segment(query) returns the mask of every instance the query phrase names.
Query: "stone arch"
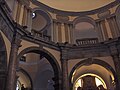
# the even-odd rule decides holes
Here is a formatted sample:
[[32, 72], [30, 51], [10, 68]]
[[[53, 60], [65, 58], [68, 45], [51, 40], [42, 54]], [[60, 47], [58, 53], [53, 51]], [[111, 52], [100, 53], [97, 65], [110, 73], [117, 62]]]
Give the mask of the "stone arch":
[[35, 8], [31, 10], [33, 11], [31, 12], [39, 11], [39, 13], [43, 15], [48, 21], [50, 23], [52, 20], [52, 18], [50, 14], [46, 11], [40, 8]]
[[82, 61], [81, 61], [74, 66], [71, 71], [69, 77], [69, 81], [71, 88], [70, 86], [71, 90], [73, 85], [71, 81], [72, 75], [76, 69], [82, 66], [87, 65], [95, 64], [99, 65], [103, 67], [109, 71], [112, 72], [113, 75], [115, 79], [116, 84], [118, 82], [118, 78], [116, 73], [114, 69], [107, 63], [103, 61], [98, 59], [93, 59], [89, 58], [87, 59], [86, 59]]
[[24, 74], [29, 78], [31, 87], [31, 90], [33, 90], [33, 84], [32, 80], [30, 76], [27, 72], [27, 70], [26, 72], [23, 68], [19, 67], [19, 70], [16, 72], [20, 72]]
[[50, 30], [52, 26], [52, 18], [50, 14], [46, 11], [41, 9], [42, 8], [35, 8], [31, 11], [34, 12], [35, 12], [42, 16], [46, 21], [46, 25], [40, 30], [43, 31], [49, 28]]
[[96, 24], [93, 18], [87, 16], [85, 17], [78, 17], [73, 20], [74, 33], [73, 38], [74, 36], [74, 43], [76, 40], [76, 42], [80, 40], [93, 39], [93, 38], [97, 40], [98, 38], [98, 34], [96, 30]]
[[20, 59], [24, 54], [32, 52], [39, 54], [41, 54], [42, 52], [42, 54], [49, 62], [53, 68], [54, 73], [54, 77], [53, 80], [55, 83], [54, 87], [55, 89], [56, 90], [60, 90], [61, 86], [60, 79], [61, 81], [61, 72], [60, 67], [57, 61], [53, 55], [49, 52], [46, 50], [42, 48], [36, 47], [29, 47], [20, 52], [20, 54], [18, 56], [18, 60], [20, 60]]
[[80, 22], [87, 22], [93, 25], [94, 27], [96, 25], [94, 19], [90, 17], [86, 16], [84, 17], [78, 17], [73, 20], [73, 25], [74, 25]]

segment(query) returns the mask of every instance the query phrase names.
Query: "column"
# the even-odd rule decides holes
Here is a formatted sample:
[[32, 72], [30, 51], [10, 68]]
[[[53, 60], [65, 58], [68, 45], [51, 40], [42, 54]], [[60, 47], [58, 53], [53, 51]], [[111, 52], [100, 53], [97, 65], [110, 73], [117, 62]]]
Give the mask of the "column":
[[61, 23], [59, 22], [57, 23], [58, 27], [58, 42], [62, 42], [62, 36], [61, 27]]
[[22, 21], [22, 25], [25, 26], [27, 25], [27, 20], [26, 22], [27, 16], [27, 9], [25, 5], [24, 8], [24, 12]]
[[56, 42], [57, 42], [57, 31], [56, 33], [57, 27], [56, 26], [57, 24], [54, 20], [53, 22], [53, 41]]
[[73, 25], [71, 24], [69, 24], [70, 36], [70, 41], [72, 45], [74, 42], [74, 34]]
[[[54, 81], [54, 86], [53, 84], [54, 90], [61, 90], [61, 81], [60, 77], [56, 77], [56, 76], [51, 79]], [[57, 72], [56, 75], [58, 74]]]
[[67, 50], [63, 48], [61, 54], [61, 60], [62, 74], [62, 90], [69, 90], [69, 84], [68, 71], [68, 63], [67, 54]]
[[115, 16], [111, 19], [113, 19], [113, 24], [116, 31], [117, 37], [119, 37], [120, 35], [120, 33], [118, 25], [116, 20], [116, 16]]
[[107, 18], [108, 23], [111, 31], [112, 33], [113, 38], [116, 37], [117, 37], [117, 35], [114, 27], [113, 24], [112, 18]]
[[18, 6], [16, 16], [16, 21], [18, 24], [19, 21], [21, 9], [22, 4], [19, 2], [18, 1]]
[[116, 43], [111, 43], [109, 46], [110, 52], [113, 59], [113, 61], [114, 63], [117, 76], [117, 79], [115, 79], [116, 85], [116, 90], [120, 90], [120, 62], [119, 53], [117, 48]]
[[9, 62], [8, 70], [7, 79], [6, 90], [15, 90], [16, 88], [16, 76], [17, 78], [16, 74], [16, 70], [18, 62], [17, 59], [18, 49], [20, 45], [21, 41], [20, 39], [20, 35], [16, 32], [15, 31], [11, 45], [11, 48]]
[[65, 30], [65, 41], [68, 42], [69, 42], [69, 33], [68, 28], [69, 30], [68, 26], [69, 27], [67, 23], [64, 24]]
[[22, 25], [22, 23], [24, 12], [24, 5], [21, 6], [21, 7], [19, 19], [19, 24]]
[[96, 28], [98, 33], [99, 39], [100, 42], [104, 41], [104, 39], [102, 31], [100, 24], [101, 21], [97, 21], [96, 24]]
[[105, 24], [105, 20], [102, 20], [101, 23], [102, 30], [104, 34], [104, 40], [108, 40], [108, 34], [107, 29]]
[[32, 10], [33, 9], [29, 8], [27, 14], [27, 19], [26, 20], [27, 24], [26, 24], [28, 28], [26, 29], [30, 32], [31, 32], [32, 26]]
[[116, 90], [120, 90], [120, 64], [119, 55], [117, 54], [113, 55], [112, 56], [114, 63], [117, 75], [118, 79], [117, 81], [116, 79]]

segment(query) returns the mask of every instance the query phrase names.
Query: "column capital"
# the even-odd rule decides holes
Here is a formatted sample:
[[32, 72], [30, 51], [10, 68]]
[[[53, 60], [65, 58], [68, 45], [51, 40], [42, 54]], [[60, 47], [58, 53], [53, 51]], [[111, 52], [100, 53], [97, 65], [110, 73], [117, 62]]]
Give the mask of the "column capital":
[[60, 50], [61, 54], [61, 60], [68, 60], [68, 48], [66, 47], [66, 43], [58, 43], [58, 46]]
[[20, 45], [21, 41], [21, 35], [16, 31], [14, 31], [12, 42], [11, 44], [13, 45], [17, 45], [18, 47], [22, 46]]

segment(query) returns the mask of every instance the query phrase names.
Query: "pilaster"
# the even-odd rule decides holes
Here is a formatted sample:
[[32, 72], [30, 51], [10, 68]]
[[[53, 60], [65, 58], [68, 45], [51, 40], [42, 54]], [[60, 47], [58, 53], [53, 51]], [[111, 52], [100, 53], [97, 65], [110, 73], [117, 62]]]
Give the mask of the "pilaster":
[[116, 84], [116, 90], [120, 90], [120, 63], [119, 59], [120, 61], [119, 54], [117, 47], [116, 42], [113, 42], [113, 43], [109, 45], [110, 52], [113, 59], [114, 64], [115, 66], [116, 72], [118, 79], [115, 80]]
[[8, 70], [7, 79], [6, 90], [15, 90], [16, 88], [16, 70], [18, 63], [17, 58], [18, 50], [20, 46], [21, 41], [20, 38], [21, 38], [20, 34], [16, 31], [14, 31], [13, 39], [11, 44], [11, 48], [9, 60]]
[[62, 74], [62, 90], [69, 90], [69, 84], [68, 71], [68, 58], [67, 51], [68, 53], [66, 46], [65, 48], [64, 44], [58, 44], [60, 45], [59, 48], [60, 46], [61, 56], [61, 60]]
[[102, 34], [101, 24], [100, 26], [101, 22], [102, 21], [97, 21], [96, 24], [96, 28], [99, 36], [99, 40], [100, 42], [104, 41], [103, 32]]
[[108, 40], [109, 37], [108, 36], [107, 28], [106, 27], [105, 20], [102, 20], [100, 25], [101, 25], [103, 33], [104, 33], [104, 40]]
[[58, 27], [58, 42], [62, 42], [62, 36], [61, 27], [61, 23], [59, 22], [57, 23]]

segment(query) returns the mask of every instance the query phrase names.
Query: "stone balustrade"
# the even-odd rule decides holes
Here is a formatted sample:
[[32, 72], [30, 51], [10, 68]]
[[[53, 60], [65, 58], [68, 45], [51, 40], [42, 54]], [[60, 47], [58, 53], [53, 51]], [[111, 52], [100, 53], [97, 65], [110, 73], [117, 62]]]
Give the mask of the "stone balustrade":
[[97, 44], [98, 42], [98, 38], [85, 38], [83, 39], [77, 39], [76, 41], [77, 45], [82, 45], [93, 44]]
[[33, 36], [43, 39], [49, 41], [51, 40], [51, 37], [47, 35], [45, 35], [42, 33], [38, 31], [34, 30], [32, 30], [31, 33]]

